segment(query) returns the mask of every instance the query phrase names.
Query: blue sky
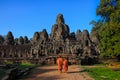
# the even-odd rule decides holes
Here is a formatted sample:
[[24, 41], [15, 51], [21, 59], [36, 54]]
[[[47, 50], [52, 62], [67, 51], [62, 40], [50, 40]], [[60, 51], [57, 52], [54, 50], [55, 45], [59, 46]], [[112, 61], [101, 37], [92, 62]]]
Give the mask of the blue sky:
[[38, 31], [39, 32], [43, 30], [44, 29], [46, 29], [49, 34], [51, 33], [52, 24], [53, 26], [56, 22], [56, 17], [59, 13], [63, 14], [65, 21], [65, 22], [68, 26], [69, 24], [70, 32], [76, 32], [79, 28], [82, 32], [85, 28], [86, 29], [90, 32], [92, 27], [92, 25], [89, 25], [89, 23], [91, 20], [95, 20], [97, 19], [96, 14], [96, 9], [99, 4], [99, 0], [0, 0], [0, 35], [6, 36], [5, 35], [9, 32], [7, 31], [12, 31], [13, 34], [15, 38], [17, 38], [21, 36], [28, 36], [28, 38], [32, 38], [34, 33], [34, 32]]

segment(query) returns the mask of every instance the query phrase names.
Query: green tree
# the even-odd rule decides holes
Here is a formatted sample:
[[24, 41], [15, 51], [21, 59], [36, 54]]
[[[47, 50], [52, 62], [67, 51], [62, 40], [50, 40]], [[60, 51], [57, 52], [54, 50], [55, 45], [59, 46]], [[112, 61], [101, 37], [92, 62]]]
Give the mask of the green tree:
[[96, 36], [98, 39], [100, 43], [101, 35], [101, 26], [103, 25], [103, 21], [101, 20], [95, 21], [93, 20], [89, 23], [94, 26], [92, 29], [91, 33], [95, 35], [93, 36]]
[[99, 17], [100, 15], [102, 19], [106, 21], [109, 21], [110, 20], [110, 16], [112, 12], [113, 14], [115, 7], [114, 8], [115, 5], [117, 0], [100, 0], [100, 4], [97, 9], [96, 13]]
[[[97, 33], [95, 34], [99, 36], [97, 36], [100, 40], [100, 44], [101, 56], [112, 57], [116, 57], [120, 56], [120, 45], [119, 47], [120, 43], [120, 0], [100, 0], [100, 5], [98, 7], [96, 12], [98, 16], [101, 16], [101, 18], [95, 23], [93, 28], [92, 30]], [[100, 24], [99, 26], [99, 21], [101, 20], [103, 21], [101, 26]]]

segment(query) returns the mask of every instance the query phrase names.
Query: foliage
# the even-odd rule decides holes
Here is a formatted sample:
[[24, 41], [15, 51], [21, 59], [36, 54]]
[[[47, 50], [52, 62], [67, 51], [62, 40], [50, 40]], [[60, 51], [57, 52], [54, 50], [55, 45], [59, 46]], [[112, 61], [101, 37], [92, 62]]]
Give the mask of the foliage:
[[35, 67], [35, 64], [33, 64], [27, 61], [22, 61], [20, 65], [17, 67], [20, 69], [22, 69], [30, 67]]
[[99, 66], [92, 68], [84, 67], [85, 71], [86, 71], [96, 80], [119, 80], [120, 78], [120, 74], [119, 76], [120, 72], [120, 71], [114, 71], [109, 68], [108, 68], [104, 66], [100, 67]]
[[5, 63], [8, 65], [12, 65], [14, 63], [11, 61], [6, 60]]
[[100, 5], [98, 6], [96, 14], [102, 17], [104, 19], [102, 20], [109, 21], [111, 13], [113, 13], [115, 8], [114, 6], [116, 5], [116, 1], [118, 0], [100, 0]]
[[98, 16], [102, 16], [101, 17], [97, 22], [94, 22], [94, 24], [92, 23], [94, 27], [93, 26], [92, 33], [95, 33], [97, 37], [100, 41], [100, 45], [101, 55], [103, 57], [109, 57], [114, 58], [120, 56], [120, 45], [119, 47], [120, 43], [120, 0], [100, 0], [100, 5], [98, 7], [96, 12]]
[[96, 36], [100, 42], [101, 37], [101, 33], [100, 35], [101, 31], [101, 27], [103, 24], [102, 20], [95, 21], [93, 20], [89, 23], [91, 24], [95, 27], [93, 27], [91, 33], [95, 35], [93, 36]]

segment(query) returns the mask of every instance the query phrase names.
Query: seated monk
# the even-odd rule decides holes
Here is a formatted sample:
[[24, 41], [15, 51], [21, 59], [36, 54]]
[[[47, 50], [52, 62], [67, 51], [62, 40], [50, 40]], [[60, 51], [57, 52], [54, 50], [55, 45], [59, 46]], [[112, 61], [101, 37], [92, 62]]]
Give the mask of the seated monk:
[[58, 70], [59, 72], [63, 72], [62, 71], [63, 60], [61, 56], [59, 56], [57, 60]]
[[65, 73], [68, 71], [68, 59], [66, 58], [64, 58], [63, 65], [63, 69]]

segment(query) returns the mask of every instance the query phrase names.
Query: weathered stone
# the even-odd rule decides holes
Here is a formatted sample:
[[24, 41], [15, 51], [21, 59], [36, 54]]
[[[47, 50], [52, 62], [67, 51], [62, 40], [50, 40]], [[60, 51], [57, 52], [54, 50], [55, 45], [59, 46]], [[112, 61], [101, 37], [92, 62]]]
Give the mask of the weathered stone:
[[44, 31], [40, 32], [40, 40], [42, 40], [47, 41], [48, 39], [48, 34], [46, 30], [47, 29], [43, 29], [43, 30]]
[[34, 43], [35, 42], [39, 40], [40, 37], [39, 32], [35, 32], [33, 38]]
[[50, 38], [53, 40], [64, 40], [69, 37], [69, 29], [68, 25], [64, 24], [64, 20], [63, 15], [59, 14], [57, 17], [56, 24], [55, 23], [52, 27], [52, 30]]
[[[92, 35], [90, 36], [88, 31], [86, 30], [85, 29], [82, 33], [80, 30], [77, 30], [76, 35], [74, 32], [70, 33], [69, 26], [65, 24], [65, 22], [62, 14], [59, 14], [57, 17], [56, 22], [57, 23], [52, 26], [52, 32], [51, 30], [50, 37], [48, 34], [46, 30], [47, 29], [43, 29], [43, 31], [39, 32], [35, 32], [32, 39], [29, 41], [26, 35], [23, 39], [22, 35], [18, 40], [16, 37], [15, 41], [11, 33], [8, 34], [6, 39], [5, 42], [8, 45], [1, 45], [0, 48], [0, 57], [5, 58], [14, 58], [33, 59], [33, 61], [31, 60], [32, 63], [41, 64], [50, 64], [54, 63], [54, 61], [52, 57], [51, 58], [46, 60], [45, 58], [51, 56], [55, 56], [55, 58], [59, 55], [65, 56], [66, 55], [70, 57], [69, 59], [71, 62], [71, 64], [76, 64], [80, 63], [80, 60], [86, 58], [85, 61], [87, 60], [86, 56], [93, 59], [95, 57], [99, 55], [99, 51], [98, 44], [97, 40], [94, 35]], [[14, 43], [15, 42], [15, 45], [10, 45]], [[34, 61], [35, 59], [39, 61]], [[7, 37], [10, 36], [12, 37]], [[84, 63], [84, 60], [83, 61]]]
[[0, 45], [2, 45], [4, 41], [4, 38], [1, 34], [0, 36]]
[[59, 14], [57, 15], [56, 24], [62, 24], [60, 23], [64, 24], [64, 19], [62, 14]]
[[18, 43], [19, 45], [24, 44], [24, 40], [22, 36], [20, 36], [18, 40]]
[[13, 44], [18, 45], [18, 38], [15, 38], [14, 42], [16, 42]]
[[69, 39], [72, 40], [76, 40], [76, 37], [74, 32], [72, 32], [71, 34], [70, 32]]
[[86, 30], [85, 29], [82, 33], [82, 43], [84, 47], [89, 46], [91, 45], [91, 41], [89, 36], [89, 32]]
[[9, 31], [5, 39], [5, 40], [4, 44], [7, 45], [14, 45], [14, 37], [12, 33], [12, 32]]
[[28, 37], [26, 35], [24, 38], [24, 44], [28, 44], [29, 42]]
[[100, 51], [99, 47], [98, 44], [99, 46], [99, 41], [97, 37], [96, 37], [94, 33], [91, 33], [90, 35], [90, 39], [92, 42], [92, 47], [91, 45], [92, 53], [92, 54], [99, 55]]
[[81, 42], [82, 40], [82, 33], [79, 29], [78, 31], [77, 29], [76, 36], [77, 41]]

